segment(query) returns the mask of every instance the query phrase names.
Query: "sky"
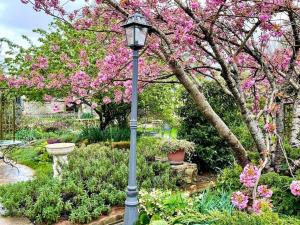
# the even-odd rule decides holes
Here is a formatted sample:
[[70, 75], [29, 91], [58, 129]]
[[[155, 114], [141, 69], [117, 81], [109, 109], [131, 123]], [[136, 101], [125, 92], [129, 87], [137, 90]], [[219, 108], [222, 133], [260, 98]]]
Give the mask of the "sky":
[[[48, 25], [53, 19], [48, 15], [43, 12], [37, 12], [33, 9], [31, 5], [27, 5], [23, 4], [20, 0], [0, 0], [0, 38], [4, 37], [10, 40], [19, 45], [26, 47], [29, 45], [23, 38], [22, 40], [22, 35], [26, 35], [35, 43], [37, 43], [38, 36], [32, 32], [33, 29], [38, 28], [47, 29]], [[71, 7], [82, 6], [84, 0], [77, 0]], [[0, 61], [5, 56], [6, 46], [3, 46], [0, 54]]]
[[[42, 12], [36, 12], [30, 5], [26, 5], [22, 4], [20, 0], [0, 0], [0, 38], [4, 37], [12, 41], [17, 44], [21, 45], [25, 47], [28, 45], [24, 39], [22, 39], [22, 35], [26, 35], [32, 39], [35, 43], [37, 40], [37, 36], [32, 31], [32, 29], [39, 28], [46, 29], [48, 25], [52, 19], [51, 17]], [[4, 45], [1, 52], [1, 59], [4, 55], [4, 53], [7, 48]]]

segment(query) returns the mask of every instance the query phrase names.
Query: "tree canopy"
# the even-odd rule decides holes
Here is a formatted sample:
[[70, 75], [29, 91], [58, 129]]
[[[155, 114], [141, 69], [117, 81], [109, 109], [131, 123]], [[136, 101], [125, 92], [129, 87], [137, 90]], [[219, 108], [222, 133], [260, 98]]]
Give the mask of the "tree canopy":
[[[201, 89], [201, 84], [198, 77], [208, 77], [216, 81], [223, 89], [225, 93], [233, 96], [259, 152], [263, 155], [266, 160], [271, 156], [272, 161], [280, 140], [283, 103], [289, 101], [295, 102], [293, 136], [297, 145], [300, 123], [299, 115], [300, 111], [295, 109], [299, 106], [300, 93], [298, 77], [300, 62], [299, 51], [300, 47], [299, 26], [299, 1], [275, 0], [254, 1], [222, 0], [190, 1], [146, 0], [132, 1], [126, 0], [118, 2], [110, 0], [97, 0], [93, 4], [71, 12], [64, 8], [64, 1], [54, 0], [22, 0], [23, 3], [30, 4], [38, 11], [42, 10], [51, 15], [61, 20], [67, 26], [72, 27], [84, 35], [91, 35], [95, 41], [86, 45], [93, 47], [86, 51], [84, 43], [77, 53], [80, 66], [74, 67], [70, 76], [64, 75], [58, 79], [72, 85], [71, 89], [76, 95], [101, 89], [107, 91], [103, 99], [107, 103], [118, 96], [122, 96], [124, 100], [128, 100], [131, 93], [131, 63], [130, 51], [125, 45], [124, 31], [121, 26], [130, 14], [138, 10], [145, 15], [152, 27], [147, 45], [140, 53], [140, 91], [145, 82], [176, 78], [191, 95], [201, 113], [215, 128], [220, 136], [226, 141], [235, 153], [237, 160], [244, 166], [247, 162], [246, 151], [238, 139], [210, 105]], [[45, 89], [49, 83], [41, 77], [43, 70], [51, 68], [46, 56], [42, 55], [35, 59], [31, 73], [11, 79], [8, 84], [12, 87], [20, 87], [32, 85]], [[69, 62], [69, 57], [59, 61], [64, 67], [73, 62]], [[89, 57], [100, 60], [98, 66], [86, 65], [95, 62]], [[105, 51], [103, 55], [97, 51], [100, 44]], [[87, 70], [91, 67], [96, 70], [95, 74]], [[62, 76], [56, 70], [55, 76]], [[76, 44], [81, 39], [76, 37]]]

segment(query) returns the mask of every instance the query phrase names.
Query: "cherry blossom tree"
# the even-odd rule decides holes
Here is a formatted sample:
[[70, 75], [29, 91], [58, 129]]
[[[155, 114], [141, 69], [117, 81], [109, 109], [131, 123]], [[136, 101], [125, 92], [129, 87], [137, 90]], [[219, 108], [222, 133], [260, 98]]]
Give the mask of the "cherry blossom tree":
[[[100, 86], [95, 88], [91, 84], [91, 80], [97, 78], [99, 73], [98, 68], [101, 65], [105, 52], [104, 48], [105, 44], [99, 45], [95, 33], [88, 33], [76, 30], [64, 23], [58, 20], [54, 20], [49, 26], [49, 31], [38, 29], [33, 31], [39, 35], [39, 40], [40, 44], [34, 45], [30, 42], [29, 38], [25, 37], [32, 45], [28, 48], [23, 48], [6, 39], [0, 39], [10, 47], [10, 56], [6, 57], [4, 65], [9, 73], [12, 77], [7, 80], [10, 87], [16, 89], [20, 95], [25, 95], [30, 100], [51, 102], [54, 99], [66, 99], [66, 105], [70, 107], [82, 105], [84, 104], [90, 106], [99, 117], [100, 121], [100, 128], [104, 129], [110, 124], [117, 121], [119, 126], [123, 127], [128, 125], [127, 120], [130, 110], [129, 100], [131, 95], [126, 88], [119, 85], [128, 82], [128, 78], [115, 77], [119, 82], [112, 85], [111, 81], [103, 82]], [[147, 81], [143, 83], [139, 90], [148, 89], [140, 97], [140, 107], [159, 116], [159, 117], [172, 122], [169, 118], [174, 107], [174, 102], [178, 98], [173, 90], [175, 82], [160, 84], [157, 80], [158, 84], [149, 86]], [[53, 104], [53, 111], [58, 113], [61, 109], [57, 104]], [[176, 98], [170, 98], [171, 95]]]
[[[125, 96], [130, 96], [130, 51], [125, 47], [124, 34], [121, 26], [129, 15], [137, 10], [146, 16], [149, 22], [153, 27], [146, 47], [141, 53], [140, 70], [141, 80], [152, 81], [175, 77], [191, 95], [201, 113], [216, 129], [221, 137], [229, 143], [239, 164], [246, 165], [248, 161], [246, 151], [237, 138], [214, 110], [203, 94], [200, 79], [206, 77], [215, 81], [223, 88], [224, 94], [228, 94], [233, 96], [237, 104], [259, 152], [263, 159], [266, 166], [278, 170], [278, 166], [282, 160], [283, 106], [284, 102], [292, 102], [294, 106], [291, 142], [297, 147], [300, 143], [299, 139], [300, 125], [300, 103], [299, 80], [300, 60], [299, 51], [300, 47], [299, 28], [300, 10], [299, 1], [281, 0], [248, 1], [230, 0], [207, 0], [203, 1], [189, 0], [145, 0], [129, 1], [97, 0], [89, 5], [71, 12], [64, 8], [65, 2], [57, 0], [21, 0], [26, 4], [32, 4], [37, 11], [44, 11], [48, 14], [60, 19], [77, 30], [95, 34], [98, 43], [105, 44], [105, 56], [98, 67], [99, 75], [88, 82], [91, 87], [97, 88], [103, 84], [110, 90], [107, 80], [113, 86], [117, 85], [125, 87]], [[85, 74], [78, 70], [74, 79], [76, 90], [83, 88], [77, 85], [86, 83], [78, 80], [88, 80]], [[40, 57], [37, 61], [37, 67], [47, 67], [44, 59]], [[89, 54], [82, 54], [82, 64], [86, 63], [84, 59]], [[127, 81], [117, 81], [127, 79]]]

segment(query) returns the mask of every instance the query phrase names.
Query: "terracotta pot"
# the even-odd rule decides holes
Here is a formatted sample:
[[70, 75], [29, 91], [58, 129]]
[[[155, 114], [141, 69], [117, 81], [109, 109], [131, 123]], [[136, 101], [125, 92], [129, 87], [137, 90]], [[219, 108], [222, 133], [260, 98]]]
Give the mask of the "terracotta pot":
[[184, 149], [180, 149], [176, 151], [171, 153], [168, 153], [167, 157], [171, 164], [182, 164], [184, 160], [185, 156], [185, 152]]

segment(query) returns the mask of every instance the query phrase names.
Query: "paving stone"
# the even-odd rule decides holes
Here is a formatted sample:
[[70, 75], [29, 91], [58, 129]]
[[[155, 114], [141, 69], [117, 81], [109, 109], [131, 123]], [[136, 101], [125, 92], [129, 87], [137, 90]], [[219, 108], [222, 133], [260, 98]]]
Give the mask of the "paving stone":
[[26, 166], [18, 164], [15, 165], [15, 167], [13, 167], [9, 165], [4, 163], [5, 162], [0, 162], [0, 185], [4, 184], [15, 183], [17, 182], [31, 180], [34, 175], [34, 171], [30, 168]]
[[[5, 162], [0, 162], [0, 185], [14, 183], [22, 181], [26, 181], [32, 179], [34, 175], [34, 171], [30, 168], [26, 166], [18, 164], [17, 164], [13, 167], [4, 163]], [[25, 218], [9, 217], [0, 216], [0, 225], [32, 225], [29, 220]], [[4, 214], [4, 211], [0, 204], [0, 214]]]

